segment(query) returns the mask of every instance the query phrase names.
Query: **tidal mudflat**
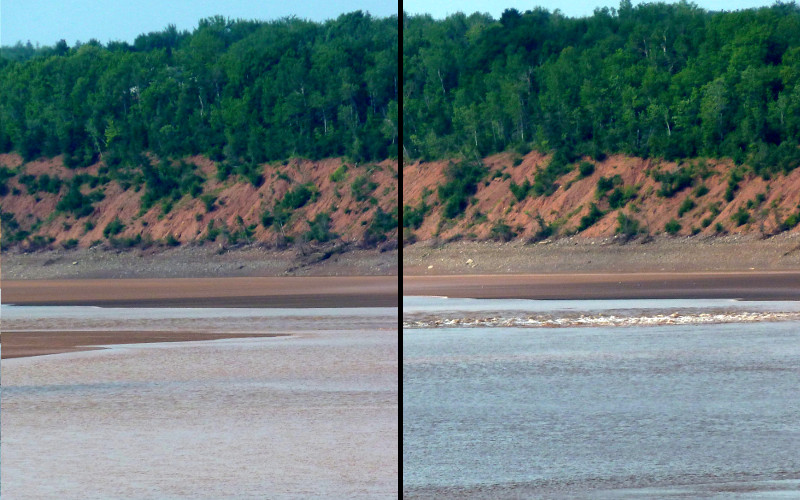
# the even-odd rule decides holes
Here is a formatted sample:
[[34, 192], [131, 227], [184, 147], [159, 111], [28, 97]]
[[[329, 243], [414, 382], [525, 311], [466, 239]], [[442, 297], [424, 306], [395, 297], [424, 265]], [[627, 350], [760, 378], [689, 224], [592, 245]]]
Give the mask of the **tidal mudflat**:
[[[397, 307], [288, 309], [206, 308], [128, 308], [3, 306], [3, 343], [21, 332], [80, 332], [85, 337], [97, 332], [158, 336], [176, 333], [241, 335], [245, 338], [158, 343], [118, 344], [95, 350], [6, 359], [2, 362], [2, 496], [15, 499], [69, 498], [304, 498], [308, 497], [387, 498], [397, 497], [398, 457], [398, 364]], [[278, 335], [273, 337], [247, 338], [259, 334]]]

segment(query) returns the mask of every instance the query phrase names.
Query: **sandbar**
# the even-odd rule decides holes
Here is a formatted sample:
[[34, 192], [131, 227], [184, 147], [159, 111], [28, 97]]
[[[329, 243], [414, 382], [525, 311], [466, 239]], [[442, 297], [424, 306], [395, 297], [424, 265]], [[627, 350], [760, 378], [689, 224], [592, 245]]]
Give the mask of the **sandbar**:
[[800, 271], [778, 271], [772, 272], [755, 271], [749, 272], [645, 273], [599, 273], [480, 275], [403, 276], [403, 294], [409, 296], [444, 296], [456, 298], [531, 299], [542, 300], [639, 299], [720, 299], [765, 300], [800, 300]]
[[2, 359], [5, 359], [101, 349], [103, 345], [212, 340], [232, 338], [270, 337], [282, 336], [286, 334], [230, 333], [217, 333], [182, 331], [3, 331], [2, 336]]
[[347, 277], [256, 277], [224, 278], [135, 279], [15, 280], [4, 280], [2, 284], [3, 303], [19, 305], [98, 306], [103, 307], [238, 307], [271, 308], [368, 307], [393, 307], [398, 305], [398, 276], [351, 276]]

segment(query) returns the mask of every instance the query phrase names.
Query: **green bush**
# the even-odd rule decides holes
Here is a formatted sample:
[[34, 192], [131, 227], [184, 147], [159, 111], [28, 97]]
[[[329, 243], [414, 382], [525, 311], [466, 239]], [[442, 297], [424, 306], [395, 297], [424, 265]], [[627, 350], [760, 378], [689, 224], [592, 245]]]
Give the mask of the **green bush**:
[[599, 209], [595, 203], [591, 203], [589, 213], [581, 218], [578, 228], [578, 232], [582, 232], [590, 227], [600, 220], [605, 214], [605, 212]]
[[263, 185], [264, 179], [262, 172], [262, 168], [255, 162], [239, 164], [235, 169], [236, 173], [246, 180], [252, 185], [257, 188]]
[[620, 187], [618, 186], [613, 190], [608, 199], [609, 205], [611, 209], [618, 209], [626, 206], [628, 202], [636, 197], [637, 193], [637, 189], [633, 186], [624, 186]]
[[272, 225], [274, 228], [282, 231], [283, 226], [285, 226], [289, 221], [291, 214], [288, 210], [279, 205], [275, 205], [272, 215]]
[[505, 221], [500, 220], [495, 223], [492, 227], [490, 231], [490, 238], [494, 240], [506, 242], [514, 238], [516, 234], [511, 227], [504, 222]]
[[364, 235], [364, 242], [367, 244], [375, 244], [387, 240], [387, 234], [398, 228], [397, 212], [396, 207], [393, 213], [383, 211], [382, 207], [378, 207], [375, 212], [373, 218]]
[[679, 207], [678, 212], [678, 216], [679, 218], [696, 207], [695, 202], [690, 197], [686, 197]]
[[727, 202], [731, 202], [735, 198], [735, 193], [739, 188], [739, 184], [743, 178], [740, 172], [736, 169], [730, 171], [728, 182], [724, 197]]
[[781, 223], [780, 228], [782, 231], [786, 231], [792, 229], [800, 223], [800, 210], [797, 211], [789, 216]]
[[207, 225], [205, 239], [208, 241], [215, 241], [221, 233], [221, 229], [215, 226], [215, 220], [210, 220]]
[[142, 236], [138, 234], [133, 237], [125, 237], [117, 238], [112, 236], [108, 238], [110, 243], [114, 248], [118, 248], [125, 249], [134, 247], [141, 244], [142, 240]]
[[470, 200], [477, 191], [477, 185], [487, 173], [487, 169], [481, 162], [473, 161], [464, 161], [457, 163], [451, 163], [445, 173], [445, 183], [438, 187], [438, 193], [439, 199], [444, 206], [444, 217], [451, 219], [462, 214], [469, 204]]
[[749, 222], [750, 218], [750, 214], [746, 208], [743, 206], [731, 216], [731, 220], [735, 222], [737, 226], [741, 226]]
[[140, 201], [142, 211], [146, 211], [156, 204], [161, 203], [163, 213], [167, 213], [172, 208], [172, 203], [187, 195], [194, 198], [199, 197], [203, 190], [204, 179], [195, 173], [196, 165], [183, 162], [173, 164], [169, 161], [163, 160], [156, 166], [152, 165], [149, 160], [144, 159], [141, 168], [145, 187], [145, 191]]
[[265, 210], [261, 215], [260, 217], [260, 221], [263, 227], [267, 228], [273, 224], [274, 220], [274, 218], [272, 214], [269, 210]]
[[316, 215], [313, 221], [307, 221], [310, 230], [305, 233], [304, 238], [307, 241], [316, 241], [322, 243], [328, 242], [332, 239], [337, 237], [337, 235], [330, 231], [331, 219], [330, 215], [324, 211]]
[[73, 180], [67, 192], [56, 205], [56, 209], [63, 212], [68, 212], [73, 214], [78, 218], [87, 216], [94, 211], [93, 203], [104, 198], [102, 191], [95, 191], [87, 195], [83, 195], [81, 191], [81, 182], [77, 180]]
[[404, 228], [418, 229], [422, 224], [426, 215], [430, 208], [424, 201], [420, 201], [419, 205], [416, 208], [408, 205], [404, 205], [402, 219]]
[[283, 198], [278, 204], [279, 207], [289, 210], [294, 210], [302, 207], [308, 203], [315, 201], [319, 193], [316, 187], [313, 183], [307, 183], [299, 186], [286, 192]]
[[693, 173], [691, 168], [680, 167], [674, 172], [659, 172], [654, 175], [654, 179], [662, 184], [657, 195], [664, 197], [672, 197], [677, 193], [691, 186], [693, 182]]
[[331, 173], [329, 177], [332, 182], [336, 183], [340, 182], [345, 179], [348, 168], [346, 164], [342, 164], [341, 166], [336, 169], [333, 173]]
[[595, 169], [595, 165], [593, 163], [586, 161], [582, 161], [579, 165], [579, 174], [580, 172], [579, 178], [585, 178], [590, 176], [594, 173]]
[[614, 232], [627, 238], [631, 238], [637, 235], [641, 232], [639, 221], [621, 212], [617, 215], [617, 226]]
[[209, 193], [201, 195], [200, 199], [204, 205], [207, 212], [211, 212], [216, 208], [215, 204], [217, 197]]
[[675, 219], [670, 219], [665, 226], [665, 230], [668, 234], [673, 235], [677, 234], [681, 229], [681, 224]]
[[60, 178], [56, 176], [52, 177], [46, 173], [38, 177], [31, 175], [23, 175], [18, 178], [20, 183], [26, 186], [28, 194], [34, 195], [39, 192], [45, 192], [53, 194], [59, 193], [63, 182]]
[[171, 233], [169, 233], [166, 238], [165, 242], [167, 246], [178, 246], [180, 245], [180, 241]]
[[54, 240], [54, 238], [50, 236], [35, 235], [28, 238], [28, 249], [32, 251], [37, 251], [49, 247]]
[[694, 196], [698, 198], [704, 196], [709, 193], [709, 188], [704, 184], [699, 184], [693, 191]]
[[556, 229], [556, 224], [547, 224], [541, 215], [537, 215], [536, 220], [540, 228], [536, 231], [531, 239], [531, 242], [535, 242], [544, 240], [551, 237], [555, 233]]
[[597, 199], [601, 199], [607, 192], [616, 186], [620, 186], [624, 183], [620, 175], [616, 175], [608, 178], [602, 176], [597, 180], [596, 197]]
[[357, 176], [351, 184], [351, 194], [357, 202], [365, 201], [378, 186], [376, 182], [370, 180], [368, 175]]
[[539, 170], [535, 173], [532, 188], [534, 195], [539, 196], [550, 196], [557, 190], [559, 186], [556, 181], [560, 177], [568, 173], [572, 168], [569, 163], [569, 160], [565, 154], [561, 152], [557, 152], [553, 157], [545, 168]]
[[0, 196], [5, 196], [9, 193], [8, 184], [8, 180], [16, 175], [13, 170], [9, 169], [8, 167], [4, 167], [0, 166]]
[[113, 220], [105, 227], [103, 231], [103, 235], [107, 238], [111, 236], [115, 236], [124, 230], [125, 225], [118, 217]]
[[531, 189], [532, 185], [528, 179], [525, 179], [521, 185], [518, 185], [512, 181], [510, 184], [510, 189], [512, 193], [518, 201], [522, 201], [523, 199], [527, 197]]
[[523, 142], [518, 144], [514, 147], [514, 151], [518, 154], [523, 156], [528, 154], [532, 150], [530, 144]]
[[216, 177], [219, 182], [223, 182], [228, 179], [233, 172], [233, 167], [229, 163], [225, 162], [220, 162], [216, 164], [217, 170]]

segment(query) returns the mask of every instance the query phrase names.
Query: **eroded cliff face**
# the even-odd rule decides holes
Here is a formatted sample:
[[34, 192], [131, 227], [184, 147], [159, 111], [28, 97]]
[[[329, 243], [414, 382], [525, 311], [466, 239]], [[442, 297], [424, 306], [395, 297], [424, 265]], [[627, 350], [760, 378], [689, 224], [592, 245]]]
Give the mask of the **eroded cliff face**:
[[[766, 179], [748, 172], [746, 167], [734, 165], [732, 161], [696, 159], [674, 162], [614, 155], [599, 161], [586, 158], [568, 165], [548, 182], [544, 194], [537, 194], [533, 188], [539, 173], [545, 170], [552, 160], [550, 156], [532, 152], [524, 156], [507, 153], [491, 156], [482, 161], [486, 171], [461, 214], [453, 218], [445, 217], [445, 206], [437, 188], [447, 182], [450, 161], [415, 162], [403, 166], [404, 241], [512, 239], [554, 239], [566, 236], [591, 238], [616, 236], [630, 238], [667, 233], [676, 235], [773, 234], [784, 231], [800, 232], [800, 169]], [[580, 165], [589, 162], [593, 167], [584, 166], [582, 175]], [[408, 215], [416, 213], [416, 220]]]
[[[202, 241], [234, 243], [260, 242], [270, 245], [286, 245], [302, 242], [344, 242], [373, 246], [397, 239], [398, 165], [396, 160], [357, 165], [338, 158], [315, 161], [294, 159], [283, 163], [258, 165], [248, 173], [262, 177], [254, 183], [234, 169], [225, 176], [218, 174], [220, 164], [202, 156], [193, 156], [171, 163], [174, 169], [190, 170], [195, 187], [181, 185], [180, 176], [171, 191], [158, 190], [137, 168], [129, 169], [124, 176], [110, 169], [101, 161], [85, 169], [67, 169], [59, 157], [24, 163], [17, 154], [0, 154], [0, 166], [5, 166], [0, 201], [3, 219], [4, 245], [26, 249], [45, 247], [87, 247], [98, 244], [122, 246], [155, 243], [174, 245]], [[62, 202], [69, 194], [76, 184], [81, 194], [79, 200], [86, 208], [69, 208]], [[153, 168], [158, 168], [159, 160], [151, 157]]]

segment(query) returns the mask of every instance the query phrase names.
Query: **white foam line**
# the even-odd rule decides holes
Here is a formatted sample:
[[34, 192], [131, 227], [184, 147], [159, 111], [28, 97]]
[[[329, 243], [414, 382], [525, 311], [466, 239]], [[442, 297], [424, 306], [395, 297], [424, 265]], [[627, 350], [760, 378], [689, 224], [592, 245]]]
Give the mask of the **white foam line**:
[[661, 314], [649, 316], [631, 316], [607, 315], [552, 318], [532, 317], [511, 317], [441, 318], [418, 320], [407, 320], [403, 322], [403, 329], [424, 328], [472, 327], [516, 327], [541, 328], [587, 326], [654, 326], [710, 324], [744, 323], [800, 320], [800, 312], [737, 312], [739, 313]]

